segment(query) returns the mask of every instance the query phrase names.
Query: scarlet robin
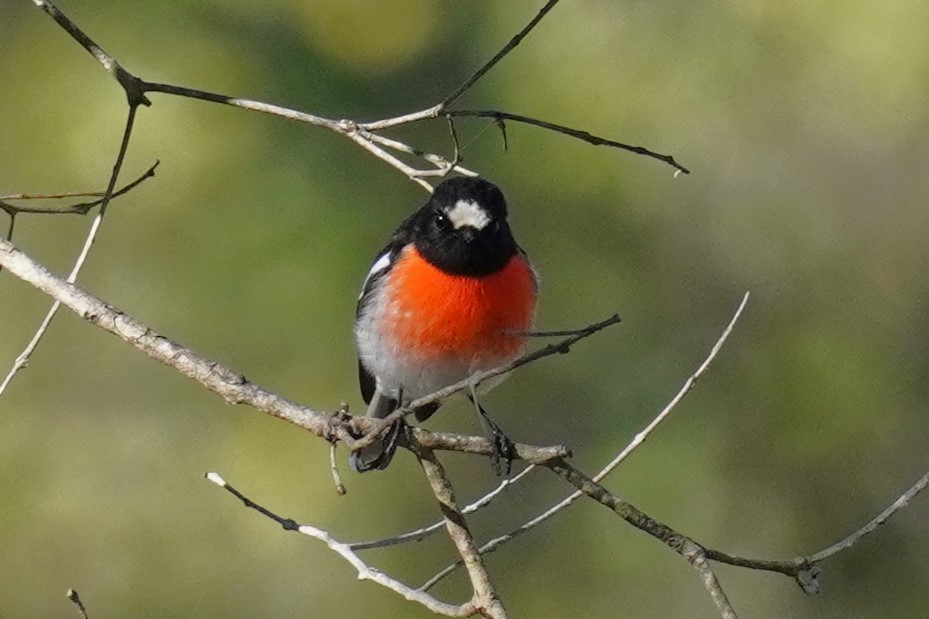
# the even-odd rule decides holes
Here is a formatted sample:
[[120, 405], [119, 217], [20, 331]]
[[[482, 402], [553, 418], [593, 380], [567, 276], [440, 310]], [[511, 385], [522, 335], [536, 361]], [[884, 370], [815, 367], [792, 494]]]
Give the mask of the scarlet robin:
[[[403, 221], [373, 263], [363, 285], [358, 304], [354, 331], [358, 355], [361, 392], [368, 406], [367, 415], [382, 418], [401, 406], [474, 374], [506, 364], [521, 355], [534, 319], [537, 295], [537, 276], [526, 254], [516, 243], [507, 220], [507, 204], [500, 189], [486, 180], [458, 176], [441, 182], [422, 207]], [[385, 468], [392, 459], [396, 436], [383, 438], [350, 454], [351, 467], [360, 472]], [[417, 420], [424, 421], [436, 411], [440, 402], [421, 407], [414, 413]], [[500, 430], [475, 403], [495, 435]], [[484, 391], [504, 380], [500, 377], [480, 387]]]

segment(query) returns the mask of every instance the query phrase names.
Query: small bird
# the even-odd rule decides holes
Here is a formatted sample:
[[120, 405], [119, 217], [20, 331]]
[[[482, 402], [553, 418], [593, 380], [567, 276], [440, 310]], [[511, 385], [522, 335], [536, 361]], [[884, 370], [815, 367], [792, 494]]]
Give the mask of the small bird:
[[[360, 386], [369, 417], [383, 418], [397, 408], [481, 371], [501, 366], [521, 356], [534, 321], [538, 287], [537, 275], [525, 252], [517, 244], [508, 225], [506, 200], [500, 189], [488, 181], [470, 177], [454, 177], [440, 183], [426, 204], [403, 221], [374, 261], [365, 280], [358, 302], [354, 332], [358, 354]], [[350, 454], [350, 465], [358, 472], [385, 469], [394, 454], [396, 432]], [[512, 446], [475, 400], [483, 422], [488, 426], [499, 449], [500, 441]], [[433, 402], [414, 411], [417, 421], [426, 421], [441, 405]], [[503, 381], [504, 374], [480, 386], [483, 392]]]

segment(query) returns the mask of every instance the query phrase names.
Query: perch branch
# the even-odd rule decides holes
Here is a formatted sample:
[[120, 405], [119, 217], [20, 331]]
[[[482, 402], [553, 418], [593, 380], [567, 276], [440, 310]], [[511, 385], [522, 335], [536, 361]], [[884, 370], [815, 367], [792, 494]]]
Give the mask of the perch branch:
[[[0, 263], [8, 272], [47, 294], [92, 324], [118, 337], [155, 360], [170, 366], [222, 397], [230, 404], [247, 404], [258, 410], [289, 422], [328, 440], [337, 439], [353, 449], [358, 441], [354, 436], [370, 432], [378, 427], [378, 420], [365, 417], [350, 417], [334, 423], [331, 415], [292, 402], [249, 381], [241, 374], [205, 358], [154, 331], [148, 326], [88, 293], [74, 284], [55, 276], [8, 241], [0, 240]], [[432, 432], [415, 427], [411, 435], [411, 448], [417, 445], [434, 450], [450, 450], [489, 456], [494, 453], [491, 441], [484, 437]], [[568, 454], [563, 446], [538, 446], [515, 444], [516, 458], [532, 463], [542, 463]]]
[[620, 316], [614, 315], [604, 320], [575, 331], [571, 331], [572, 335], [560, 341], [546, 346], [523, 356], [505, 365], [483, 372], [478, 372], [465, 379], [410, 402], [407, 406], [400, 408], [376, 422], [373, 430], [350, 447], [356, 449], [369, 445], [384, 431], [394, 423], [413, 413], [416, 409], [445, 399], [460, 392], [468, 390], [491, 378], [508, 373], [524, 365], [555, 354], [566, 354], [575, 343], [621, 321]]

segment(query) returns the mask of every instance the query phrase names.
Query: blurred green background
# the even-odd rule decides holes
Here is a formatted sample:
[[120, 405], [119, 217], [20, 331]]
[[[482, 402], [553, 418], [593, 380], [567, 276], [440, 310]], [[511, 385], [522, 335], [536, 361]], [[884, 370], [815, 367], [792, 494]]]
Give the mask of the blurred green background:
[[[929, 4], [915, 2], [627, 2], [568, 0], [458, 104], [528, 114], [673, 154], [694, 173], [677, 179], [663, 163], [510, 124], [509, 151], [487, 121], [459, 122], [465, 162], [502, 186], [511, 204], [513, 226], [544, 277], [539, 327], [568, 329], [620, 312], [625, 322], [562, 356], [527, 367], [485, 401], [513, 436], [528, 442], [569, 444], [582, 468], [592, 473], [653, 417], [705, 355], [747, 289], [754, 295], [740, 325], [715, 365], [670, 421], [609, 480], [608, 487], [659, 519], [713, 547], [750, 556], [780, 558], [821, 549], [874, 516], [929, 467], [929, 311], [929, 37]], [[336, 497], [329, 477], [326, 445], [291, 426], [222, 400], [63, 311], [28, 367], [0, 403], [0, 618], [76, 616], [63, 592], [77, 587], [95, 617], [431, 617], [374, 584], [358, 583], [348, 565], [316, 541], [288, 534], [201, 479], [213, 469], [269, 507], [349, 540], [382, 536], [431, 522], [438, 514], [411, 457], [402, 455], [383, 475], [347, 475], [348, 496]], [[158, 176], [112, 205], [81, 284], [173, 338], [291, 398], [330, 411], [343, 399], [360, 409], [350, 332], [357, 289], [375, 252], [400, 220], [426, 198], [419, 187], [342, 138], [316, 128], [213, 104], [154, 94], [154, 107], [141, 110], [124, 172], [127, 180], [160, 158]], [[431, 2], [427, 0], [61, 1], [61, 8], [128, 68], [144, 78], [264, 100], [337, 118], [373, 119], [426, 107], [456, 86], [534, 15], [542, 1]], [[105, 186], [127, 113], [122, 91], [88, 54], [27, 0], [1, 0], [0, 16], [0, 193], [88, 190]], [[487, 559], [512, 617], [717, 617], [709, 598], [685, 561], [598, 506], [585, 501]], [[929, 498], [921, 497], [877, 534], [824, 565], [824, 593], [808, 598], [786, 577], [719, 566], [720, 579], [742, 617], [924, 617], [929, 615]], [[14, 241], [59, 273], [69, 270], [91, 219], [22, 216]], [[5, 272], [0, 275], [0, 357], [3, 373], [31, 336], [50, 301]], [[567, 491], [542, 471], [472, 521], [482, 539], [509, 529]], [[449, 541], [441, 536], [420, 545], [369, 552], [370, 561], [416, 585], [454, 557]], [[488, 464], [471, 456], [445, 456], [463, 503], [496, 483]], [[421, 146], [449, 150], [446, 126], [440, 121], [395, 133]], [[429, 422], [432, 428], [478, 431], [469, 407], [456, 401]], [[437, 591], [460, 600], [467, 586], [460, 574]]]

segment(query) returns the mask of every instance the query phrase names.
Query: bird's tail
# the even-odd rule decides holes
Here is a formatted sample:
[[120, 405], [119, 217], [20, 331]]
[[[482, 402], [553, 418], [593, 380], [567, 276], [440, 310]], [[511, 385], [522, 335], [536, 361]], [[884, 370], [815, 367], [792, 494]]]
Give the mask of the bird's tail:
[[[377, 439], [373, 443], [352, 452], [349, 457], [349, 463], [352, 469], [357, 472], [362, 473], [373, 470], [382, 470], [386, 468], [392, 459], [396, 449], [396, 442], [398, 437], [399, 425], [390, 429], [385, 437]], [[378, 418], [386, 417], [397, 408], [397, 400], [384, 396], [378, 388], [372, 398], [366, 416]]]

